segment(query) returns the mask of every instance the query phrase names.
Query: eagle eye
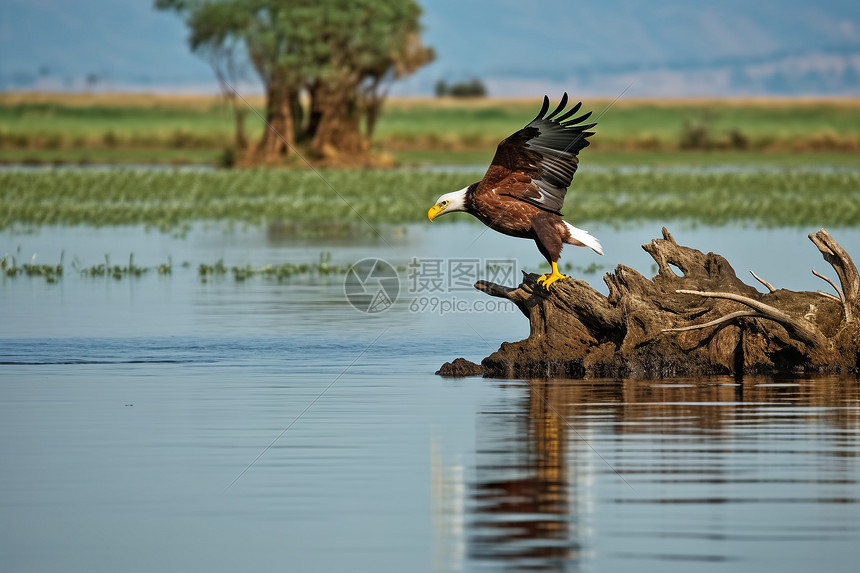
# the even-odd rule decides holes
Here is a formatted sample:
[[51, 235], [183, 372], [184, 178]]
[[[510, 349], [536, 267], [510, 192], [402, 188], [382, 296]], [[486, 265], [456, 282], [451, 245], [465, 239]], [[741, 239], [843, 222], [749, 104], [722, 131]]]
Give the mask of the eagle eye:
[[448, 202], [449, 201], [445, 200], [441, 202], [442, 207], [443, 206], [447, 206]]

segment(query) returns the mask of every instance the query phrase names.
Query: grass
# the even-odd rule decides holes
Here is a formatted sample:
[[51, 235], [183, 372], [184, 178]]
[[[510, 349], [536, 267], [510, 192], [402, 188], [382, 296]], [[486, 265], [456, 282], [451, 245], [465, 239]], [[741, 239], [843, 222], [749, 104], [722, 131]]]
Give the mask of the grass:
[[163, 96], [142, 100], [129, 97], [127, 101], [118, 95], [111, 98], [83, 98], [70, 95], [19, 97], [14, 94], [4, 94], [0, 99], [0, 125], [7, 141], [20, 136], [24, 141], [59, 138], [61, 143], [102, 144], [106, 147], [130, 142], [179, 145], [184, 133], [193, 141], [206, 142], [218, 145], [229, 139], [233, 125], [231, 108], [216, 98], [194, 98], [194, 106], [180, 99]]
[[[668, 166], [747, 165], [768, 165], [792, 167], [803, 166], [859, 166], [858, 154], [829, 150], [800, 152], [792, 151], [733, 150], [713, 151], [691, 150], [687, 151], [605, 150], [589, 148], [581, 155], [582, 166], [641, 166], [664, 167]], [[106, 149], [0, 149], [0, 163], [36, 166], [163, 165], [167, 166], [200, 165], [215, 165], [220, 163], [225, 151], [216, 149], [127, 148]], [[492, 159], [496, 144], [481, 150], [401, 150], [392, 153], [400, 165], [414, 167], [457, 166], [486, 167]]]
[[[213, 264], [199, 264], [197, 273], [202, 283], [230, 277], [238, 283], [257, 277], [280, 283], [287, 282], [293, 278], [320, 277], [331, 275], [343, 276], [351, 266], [331, 264], [331, 253], [322, 252], [316, 264], [290, 262], [258, 266], [244, 265], [227, 267], [221, 259]], [[75, 260], [72, 265], [80, 277], [90, 279], [112, 279], [117, 281], [128, 278], [138, 278], [154, 273], [160, 276], [171, 276], [173, 272], [173, 262], [171, 256], [166, 263], [151, 267], [141, 266], [134, 263], [134, 254], [130, 253], [127, 265], [114, 265], [107, 253], [103, 263], [86, 267], [81, 266], [80, 262]], [[58, 265], [27, 263], [19, 265], [14, 255], [4, 255], [0, 260], [0, 274], [5, 280], [22, 277], [43, 278], [49, 283], [57, 283], [64, 275], [63, 254]], [[188, 268], [192, 265], [185, 261], [181, 268]]]
[[[426, 222], [426, 211], [441, 193], [460, 188], [482, 177], [482, 172], [430, 173], [421, 171], [325, 170], [321, 172], [328, 185], [313, 172], [296, 170], [186, 171], [165, 170], [87, 170], [65, 169], [40, 171], [10, 170], [0, 172], [0, 228], [46, 225], [147, 225], [169, 230], [200, 220], [220, 221], [258, 225], [278, 223], [281, 229], [306, 229], [325, 236], [372, 231], [366, 224]], [[566, 212], [574, 222], [594, 221], [620, 225], [629, 222], [672, 219], [709, 224], [740, 222], [765, 226], [810, 225], [834, 227], [860, 225], [860, 169], [753, 168], [748, 170], [696, 169], [657, 170], [606, 167], [578, 172], [568, 196]], [[440, 220], [465, 220], [465, 216], [452, 216]]]
[[[615, 102], [591, 100], [584, 105], [601, 116], [595, 143], [582, 154], [582, 165], [570, 193], [566, 211], [572, 220], [612, 223], [671, 218], [711, 224], [739, 221], [762, 225], [824, 225], [832, 227], [860, 224], [860, 99], [630, 100]], [[486, 166], [499, 140], [535, 116], [538, 100], [463, 100], [417, 98], [390, 100], [379, 123], [374, 146], [408, 164], [462, 166], [460, 173], [399, 170], [325, 170], [321, 173], [336, 192], [309, 170], [176, 171], [172, 170], [0, 170], [0, 228], [45, 224], [97, 226], [139, 224], [180, 231], [193, 221], [208, 220], [258, 225], [271, 224], [286, 235], [345, 236], [373, 232], [361, 219], [373, 225], [424, 221], [427, 207], [442, 193], [460, 188], [482, 177], [482, 169], [471, 172], [470, 166]], [[0, 94], [0, 163], [170, 164], [193, 163], [214, 164], [229, 145], [233, 129], [231, 109], [217, 98], [131, 95]], [[249, 136], [263, 129], [250, 113], [247, 117]]]
[[210, 149], [135, 148], [131, 147], [113, 148], [89, 148], [84, 147], [68, 149], [0, 149], [0, 156], [5, 163], [25, 165], [178, 165], [215, 165], [222, 155], [222, 151]]
[[44, 278], [49, 283], [55, 283], [62, 278], [64, 271], [63, 263], [64, 253], [61, 256], [60, 261], [57, 265], [43, 264], [36, 264], [35, 260], [18, 266], [15, 255], [4, 255], [0, 260], [0, 272], [4, 278], [13, 278], [21, 276]]
[[[126, 277], [138, 277], [148, 274], [151, 270], [162, 276], [172, 274], [173, 264], [169, 257], [167, 262], [154, 267], [142, 267], [134, 263], [134, 254], [130, 253], [127, 266], [111, 265], [110, 256], [106, 254], [104, 263], [87, 267], [81, 267], [80, 262], [74, 259], [72, 266], [83, 278], [97, 278], [104, 277], [119, 280]], [[0, 269], [4, 278], [29, 277], [42, 277], [49, 283], [56, 283], [63, 277], [64, 273], [63, 261], [65, 252], [62, 252], [58, 265], [42, 264], [36, 264], [34, 259], [31, 263], [19, 265], [14, 255], [7, 254], [0, 258]], [[17, 253], [20, 257], [20, 246]]]
[[[233, 126], [232, 109], [219, 98], [198, 96], [23, 94], [0, 94], [0, 161], [8, 163], [215, 163], [232, 141]], [[602, 153], [635, 152], [651, 153], [690, 150], [691, 155], [680, 154], [672, 160], [695, 159], [698, 151], [860, 152], [860, 101], [853, 99], [797, 99], [673, 100], [623, 99], [613, 104], [605, 100], [586, 100], [584, 107], [599, 116], [599, 126], [589, 153], [597, 161]], [[489, 99], [467, 100], [418, 98], [389, 100], [374, 136], [375, 150], [392, 154], [403, 162], [459, 164], [486, 164], [499, 141], [533, 118], [540, 103], [535, 97], [524, 100]], [[257, 138], [265, 126], [250, 112], [245, 118], [248, 137]], [[259, 110], [260, 99], [251, 99]]]
[[172, 274], [173, 265], [170, 257], [167, 262], [152, 268], [139, 266], [134, 263], [134, 253], [129, 254], [128, 266], [111, 265], [110, 255], [106, 254], [104, 263], [90, 267], [82, 268], [76, 262], [76, 266], [81, 276], [89, 278], [98, 278], [103, 277], [118, 280], [127, 277], [139, 277], [147, 274], [151, 271], [155, 271], [160, 275], [168, 275]]
[[[598, 119], [597, 135], [593, 139], [593, 150], [673, 150], [681, 147], [685, 136], [696, 128], [704, 130], [703, 139], [693, 146], [705, 149], [780, 149], [784, 150], [829, 149], [860, 150], [860, 102], [853, 100], [803, 100], [781, 99], [746, 100], [663, 100], [631, 99], [614, 103], [598, 100], [586, 101], [583, 108], [594, 112], [593, 117]], [[383, 147], [394, 149], [494, 148], [499, 141], [534, 117], [539, 102], [532, 100], [480, 100], [476, 102], [442, 102], [427, 99], [411, 101], [393, 101], [387, 107], [377, 133]]]
[[231, 274], [235, 282], [243, 282], [254, 277], [261, 277], [281, 283], [287, 281], [296, 276], [324, 276], [332, 274], [343, 275], [349, 270], [350, 265], [331, 265], [331, 253], [324, 252], [320, 254], [319, 260], [317, 264], [301, 263], [291, 263], [269, 264], [257, 267], [249, 265], [228, 267], [220, 260], [213, 264], [201, 264], [198, 268], [198, 274], [202, 282], [207, 282], [214, 278], [221, 278]]
[[[692, 167], [721, 165], [736, 166], [810, 167], [825, 166], [860, 167], [860, 161], [857, 154], [834, 151], [797, 152], [749, 150], [745, 151], [732, 150], [716, 151], [693, 150], [685, 151], [670, 151], [604, 150], [589, 148], [580, 154], [580, 171], [587, 171], [591, 166], [611, 167], [630, 166], [658, 168], [688, 166]], [[447, 166], [472, 166], [484, 169], [492, 160], [495, 148], [489, 150], [475, 151], [430, 150], [404, 151], [395, 154], [405, 164], [420, 167]]]

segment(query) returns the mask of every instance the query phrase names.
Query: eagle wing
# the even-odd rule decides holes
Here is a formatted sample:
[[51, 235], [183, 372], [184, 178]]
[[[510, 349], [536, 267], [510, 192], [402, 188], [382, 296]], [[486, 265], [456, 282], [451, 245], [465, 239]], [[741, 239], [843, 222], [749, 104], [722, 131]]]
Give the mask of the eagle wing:
[[530, 123], [501, 142], [489, 168], [477, 190], [478, 194], [495, 188], [497, 193], [530, 203], [546, 211], [557, 212], [561, 210], [567, 189], [570, 185], [578, 164], [578, 152], [589, 145], [588, 137], [595, 134], [589, 130], [597, 123], [583, 124], [592, 112], [570, 119], [581, 107], [581, 102], [564, 112], [569, 96], [565, 93], [557, 107], [548, 115], [549, 99], [545, 96], [541, 110]]

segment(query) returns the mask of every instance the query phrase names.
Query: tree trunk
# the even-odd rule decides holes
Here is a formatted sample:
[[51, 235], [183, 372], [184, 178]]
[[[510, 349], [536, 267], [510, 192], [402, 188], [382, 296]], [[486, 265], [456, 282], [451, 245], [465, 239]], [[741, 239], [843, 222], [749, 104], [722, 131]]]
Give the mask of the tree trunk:
[[[860, 373], [860, 276], [851, 258], [824, 229], [809, 237], [837, 273], [842, 289], [821, 275], [836, 291], [837, 296], [820, 292], [796, 292], [775, 288], [752, 273], [769, 292], [763, 294], [740, 281], [729, 263], [721, 256], [680, 246], [664, 227], [663, 238], [642, 246], [657, 262], [659, 272], [651, 281], [623, 264], [603, 278], [610, 289], [607, 298], [582, 281], [571, 278], [554, 283], [549, 292], [535, 282], [539, 275], [528, 274], [519, 287], [507, 287], [480, 280], [474, 287], [488, 294], [513, 301], [529, 319], [531, 335], [524, 341], [502, 344], [499, 350], [483, 360], [480, 370], [487, 377], [533, 377], [537, 376], [655, 378], [725, 374], [739, 376], [756, 373]], [[475, 374], [462, 361], [454, 365], [446, 364], [438, 373], [444, 375]]]
[[335, 84], [321, 84], [313, 92], [312, 116], [318, 113], [318, 118], [311, 120], [317, 123], [310, 142], [310, 148], [313, 154], [321, 158], [342, 164], [364, 163], [370, 148], [360, 129], [360, 114], [355, 87]]
[[247, 141], [244, 128], [245, 120], [247, 109], [242, 102], [236, 102], [234, 97], [234, 103], [233, 107], [235, 124], [234, 129], [234, 144], [237, 152], [243, 152], [247, 147]]
[[282, 83], [273, 80], [266, 90], [266, 120], [268, 124], [264, 126], [263, 136], [259, 145], [258, 152], [259, 160], [266, 164], [276, 165], [282, 162], [292, 149], [294, 145], [294, 130], [292, 100], [296, 95], [292, 90]]
[[383, 89], [383, 82], [384, 76], [376, 75], [371, 79], [369, 84], [363, 89], [361, 98], [362, 104], [362, 111], [365, 121], [365, 133], [368, 140], [371, 140], [383, 106], [387, 95], [387, 90]]
[[369, 96], [365, 104], [365, 130], [368, 140], [372, 138], [374, 131], [381, 113], [382, 107], [384, 103], [385, 96], [374, 94], [375, 95]]
[[307, 121], [303, 132], [302, 141], [311, 141], [317, 132], [322, 114], [320, 100], [318, 94], [319, 90], [319, 86], [318, 82], [314, 82], [307, 86], [307, 90], [309, 98], [309, 108]]
[[290, 98], [291, 111], [293, 124], [293, 141], [298, 142], [302, 140], [303, 131], [302, 127], [304, 119], [304, 113], [298, 92], [296, 92], [293, 97]]

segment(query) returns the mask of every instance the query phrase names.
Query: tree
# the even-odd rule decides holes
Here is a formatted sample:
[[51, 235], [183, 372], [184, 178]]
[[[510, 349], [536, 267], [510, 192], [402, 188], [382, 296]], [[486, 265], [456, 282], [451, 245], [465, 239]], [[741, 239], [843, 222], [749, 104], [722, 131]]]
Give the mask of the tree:
[[450, 97], [484, 97], [488, 94], [486, 88], [482, 81], [476, 78], [474, 78], [468, 81], [458, 82], [450, 85], [443, 79], [438, 80], [435, 86], [435, 95], [438, 97], [452, 96]]
[[[336, 159], [367, 155], [368, 142], [391, 81], [408, 75], [433, 59], [433, 52], [419, 41], [421, 7], [411, 0], [156, 0], [156, 8], [175, 11], [183, 16], [191, 32], [189, 42], [193, 51], [204, 54], [237, 57], [240, 53], [249, 60], [265, 87], [266, 119], [272, 129], [267, 128], [257, 149], [258, 158], [266, 162], [278, 162], [298, 142], [306, 143], [315, 155]], [[305, 115], [300, 98], [303, 93], [307, 95], [309, 107]], [[361, 118], [366, 121], [362, 133]]]

